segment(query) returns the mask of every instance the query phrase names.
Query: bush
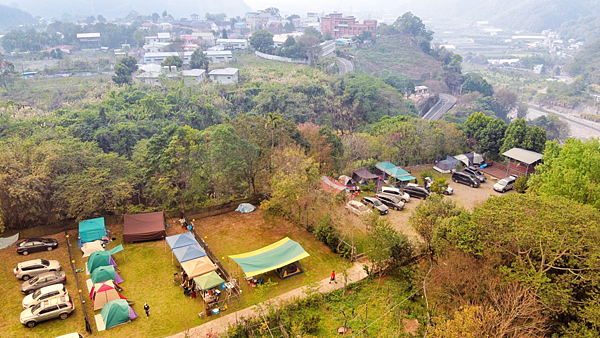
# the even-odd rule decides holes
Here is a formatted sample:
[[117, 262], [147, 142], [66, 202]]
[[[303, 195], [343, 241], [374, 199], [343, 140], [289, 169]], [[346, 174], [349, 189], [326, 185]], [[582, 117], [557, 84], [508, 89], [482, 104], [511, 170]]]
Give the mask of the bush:
[[375, 182], [374, 180], [370, 180], [366, 185], [361, 186], [361, 190], [365, 192], [371, 192], [375, 191], [376, 187]]
[[530, 176], [524, 175], [517, 178], [514, 185], [514, 188], [517, 193], [521, 193], [521, 194], [525, 193], [528, 187], [528, 181], [529, 177]]
[[318, 219], [317, 224], [314, 229], [314, 234], [316, 238], [328, 246], [333, 252], [337, 252], [337, 247], [339, 243], [339, 239], [340, 237], [338, 231], [334, 227], [330, 212]]

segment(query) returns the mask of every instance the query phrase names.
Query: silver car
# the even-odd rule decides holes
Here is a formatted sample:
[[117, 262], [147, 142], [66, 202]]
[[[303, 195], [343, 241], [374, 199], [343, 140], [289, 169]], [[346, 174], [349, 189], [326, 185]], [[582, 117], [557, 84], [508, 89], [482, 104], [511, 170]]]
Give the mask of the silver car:
[[66, 284], [67, 280], [65, 271], [54, 271], [40, 274], [26, 281], [22, 284], [21, 291], [22, 293], [27, 295], [32, 293], [37, 290], [47, 286], [58, 284]]
[[34, 260], [25, 261], [25, 262], [18, 263], [17, 268], [14, 269], [13, 272], [16, 278], [26, 281], [32, 277], [36, 276], [42, 273], [56, 271], [61, 271], [61, 266], [59, 262], [55, 260], [34, 259]]
[[65, 319], [74, 311], [74, 304], [68, 296], [63, 296], [56, 298], [50, 299], [39, 303], [29, 308], [22, 311], [20, 317], [20, 323], [30, 328], [32, 328], [40, 322], [56, 318]]
[[22, 302], [22, 308], [26, 309], [46, 300], [63, 296], [68, 296], [68, 292], [63, 284], [57, 284], [56, 285], [46, 286], [25, 297]]

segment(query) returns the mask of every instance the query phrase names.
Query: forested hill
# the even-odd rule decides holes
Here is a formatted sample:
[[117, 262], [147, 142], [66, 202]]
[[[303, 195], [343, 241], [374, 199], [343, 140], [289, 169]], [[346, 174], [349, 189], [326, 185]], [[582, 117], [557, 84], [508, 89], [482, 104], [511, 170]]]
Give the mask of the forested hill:
[[[19, 4], [21, 8], [35, 15], [39, 15], [49, 20], [54, 17], [59, 18], [65, 13], [72, 15], [86, 16], [89, 15], [102, 15], [107, 18], [124, 17], [131, 11], [136, 11], [142, 14], [161, 13], [166, 10], [167, 12], [175, 17], [187, 17], [194, 13], [201, 15], [208, 13], [225, 13], [229, 15], [243, 15], [245, 12], [250, 11], [250, 7], [242, 0], [227, 0], [221, 1], [199, 0], [184, 0], [172, 1], [150, 0], [105, 0], [101, 1], [87, 0], [57, 0], [53, 1], [41, 0], [20, 0]], [[0, 3], [7, 4], [13, 0], [0, 0]]]
[[425, 17], [432, 17], [438, 19], [454, 19], [459, 21], [472, 22], [480, 20], [488, 20], [492, 24], [502, 28], [516, 30], [525, 30], [537, 32], [547, 29], [558, 29], [565, 22], [578, 19], [588, 15], [600, 13], [600, 3], [595, 0], [425, 0], [418, 3], [405, 6], [403, 10], [410, 9], [416, 14]]
[[8, 6], [0, 5], [0, 33], [6, 32], [21, 25], [27, 25], [34, 24], [38, 21], [30, 14], [19, 9], [10, 7]]

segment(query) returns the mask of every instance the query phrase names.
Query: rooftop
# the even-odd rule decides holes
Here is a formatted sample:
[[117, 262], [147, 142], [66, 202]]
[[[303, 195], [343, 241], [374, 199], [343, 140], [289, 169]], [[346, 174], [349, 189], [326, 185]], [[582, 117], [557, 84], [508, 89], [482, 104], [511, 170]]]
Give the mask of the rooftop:
[[100, 33], [78, 33], [77, 36], [77, 38], [100, 38]]
[[543, 155], [539, 153], [519, 148], [513, 148], [501, 154], [510, 158], [526, 164], [532, 164], [542, 159]]
[[238, 74], [239, 69], [235, 68], [224, 68], [222, 69], [216, 69], [209, 72], [209, 75], [235, 75], [237, 72]]

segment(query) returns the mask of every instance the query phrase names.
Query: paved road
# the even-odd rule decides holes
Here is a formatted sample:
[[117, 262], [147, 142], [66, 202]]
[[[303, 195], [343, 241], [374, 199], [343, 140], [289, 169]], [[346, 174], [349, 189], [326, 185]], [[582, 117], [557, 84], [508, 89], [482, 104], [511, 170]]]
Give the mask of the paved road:
[[342, 75], [346, 74], [346, 73], [354, 71], [354, 67], [353, 63], [349, 60], [342, 58], [337, 58], [338, 61], [337, 62], [339, 69], [339, 74]]
[[591, 131], [596, 133], [600, 133], [600, 128], [597, 127], [597, 123], [595, 123], [579, 118], [578, 118], [552, 110], [548, 109], [529, 103], [528, 105], [531, 110], [537, 111], [546, 115], [549, 113], [553, 113], [559, 116], [560, 119], [566, 120], [569, 124], [578, 126], [578, 127], [591, 130]]
[[450, 95], [446, 94], [439, 94], [440, 99], [422, 118], [428, 121], [433, 121], [438, 120], [456, 104], [456, 98]]

